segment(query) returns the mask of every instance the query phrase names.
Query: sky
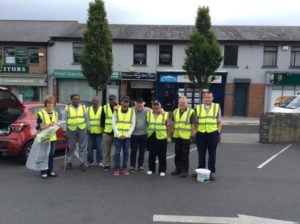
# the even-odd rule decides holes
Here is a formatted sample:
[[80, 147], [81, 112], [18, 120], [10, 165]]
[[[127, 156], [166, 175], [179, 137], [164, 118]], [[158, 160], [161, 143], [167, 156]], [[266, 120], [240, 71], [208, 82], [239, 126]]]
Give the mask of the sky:
[[[203, 0], [104, 0], [108, 21], [111, 24], [156, 24], [173, 25], [194, 25], [198, 6], [208, 6], [210, 10], [210, 14], [213, 25], [255, 25], [300, 26], [300, 0]], [[85, 23], [87, 19], [87, 11], [90, 0], [0, 0], [0, 19], [17, 20], [73, 20]]]

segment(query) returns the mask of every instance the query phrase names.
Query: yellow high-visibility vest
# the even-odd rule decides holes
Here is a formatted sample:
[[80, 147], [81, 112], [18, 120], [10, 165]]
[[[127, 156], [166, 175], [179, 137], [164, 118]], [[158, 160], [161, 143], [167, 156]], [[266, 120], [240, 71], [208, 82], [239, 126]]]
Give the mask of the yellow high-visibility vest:
[[[120, 136], [125, 136], [127, 135], [130, 128], [132, 124], [132, 117], [134, 112], [133, 111], [131, 108], [128, 108], [128, 110], [125, 116], [124, 117], [123, 113], [120, 106], [117, 111], [117, 115], [116, 126], [118, 130]], [[116, 133], [114, 136], [117, 137]]]
[[159, 114], [155, 120], [155, 118], [153, 112], [154, 111], [148, 111], [146, 115], [148, 126], [148, 137], [150, 137], [155, 131], [156, 137], [156, 139], [167, 139], [167, 129], [166, 122], [168, 119], [168, 112], [164, 112], [163, 114]]
[[105, 114], [105, 123], [104, 132], [107, 133], [111, 133], [112, 131], [112, 119], [113, 113], [111, 109], [109, 102], [108, 104], [107, 104], [103, 107]]
[[73, 131], [74, 131], [78, 128], [77, 127], [82, 130], [82, 129], [86, 128], [85, 111], [86, 111], [84, 106], [80, 104], [77, 108], [77, 112], [73, 106], [67, 105], [65, 108], [68, 114], [67, 122], [67, 126], [68, 130]]
[[97, 110], [95, 113], [93, 106], [90, 106], [88, 109], [89, 120], [90, 124], [90, 133], [93, 134], [100, 134], [101, 132], [101, 125], [100, 127], [101, 121], [102, 107], [100, 106], [98, 106]]
[[[39, 115], [42, 120], [42, 125], [48, 125], [52, 122], [57, 122], [58, 120], [58, 114], [57, 112], [52, 110], [52, 116], [51, 121], [47, 111], [44, 109], [38, 112]], [[53, 133], [55, 134], [51, 135], [50, 141], [56, 141], [57, 139], [56, 133]]]
[[175, 109], [173, 113], [174, 117], [174, 130], [175, 128], [173, 135], [174, 138], [189, 139], [190, 139], [191, 134], [191, 130], [192, 126], [190, 122], [190, 120], [191, 116], [194, 111], [193, 109], [187, 108], [187, 109], [180, 117], [180, 109], [178, 108], [176, 109]]
[[219, 105], [218, 103], [212, 103], [210, 108], [208, 112], [207, 113], [204, 104], [198, 105], [196, 109], [197, 118], [198, 124], [198, 130], [196, 131], [203, 133], [211, 133], [218, 130], [217, 123], [218, 121]]

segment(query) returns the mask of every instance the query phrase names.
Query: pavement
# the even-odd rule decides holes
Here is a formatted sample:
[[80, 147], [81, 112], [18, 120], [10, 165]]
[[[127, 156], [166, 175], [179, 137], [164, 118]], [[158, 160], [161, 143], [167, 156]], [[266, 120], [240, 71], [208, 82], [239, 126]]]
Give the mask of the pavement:
[[259, 142], [259, 118], [253, 117], [223, 117], [222, 120], [222, 124], [221, 143], [227, 143], [248, 144], [258, 144]]
[[242, 117], [235, 116], [231, 117], [223, 117], [222, 120], [222, 124], [225, 125], [259, 125], [259, 122], [260, 118], [256, 117]]

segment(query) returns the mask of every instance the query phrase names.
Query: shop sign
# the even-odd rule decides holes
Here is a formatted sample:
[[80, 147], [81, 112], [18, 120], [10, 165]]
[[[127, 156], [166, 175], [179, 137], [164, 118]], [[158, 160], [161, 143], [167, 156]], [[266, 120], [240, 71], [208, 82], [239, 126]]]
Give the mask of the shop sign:
[[9, 65], [3, 65], [1, 66], [0, 67], [0, 72], [3, 73], [28, 73], [29, 69], [30, 68], [26, 65], [15, 65], [17, 66]]
[[165, 83], [176, 83], [177, 81], [177, 75], [170, 74], [166, 74], [164, 75], [160, 75], [160, 82]]
[[[188, 75], [178, 75], [177, 78], [177, 82], [180, 83], [191, 83], [193, 82], [189, 80]], [[215, 79], [210, 83], [222, 83], [222, 76], [219, 75], [215, 75]]]
[[27, 63], [27, 54], [26, 49], [20, 48], [18, 49], [16, 49], [16, 64], [19, 65], [26, 65]]
[[275, 73], [275, 74], [271, 76], [270, 83], [276, 85], [300, 85], [300, 74], [286, 73]]
[[[85, 79], [85, 78], [83, 74], [80, 70], [54, 70], [53, 75], [57, 78], [74, 79]], [[121, 74], [120, 76], [120, 72], [113, 72], [110, 80], [120, 80]]]
[[121, 80], [121, 72], [118, 72], [114, 71], [111, 76], [110, 80]]
[[44, 78], [30, 78], [12, 77], [13, 78], [7, 77], [0, 77], [0, 85], [5, 85], [22, 86], [46, 86], [46, 79]]
[[128, 72], [123, 72], [122, 75], [122, 80], [151, 80], [155, 81], [156, 79], [156, 75], [153, 73], [144, 73]]

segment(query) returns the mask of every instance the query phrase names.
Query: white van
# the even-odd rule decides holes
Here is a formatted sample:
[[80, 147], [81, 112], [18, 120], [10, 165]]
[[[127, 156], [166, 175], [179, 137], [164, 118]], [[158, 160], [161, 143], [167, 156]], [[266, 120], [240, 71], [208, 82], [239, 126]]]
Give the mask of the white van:
[[278, 113], [300, 113], [300, 95], [296, 95], [298, 96], [292, 96], [290, 97], [278, 106], [272, 109], [271, 112]]

